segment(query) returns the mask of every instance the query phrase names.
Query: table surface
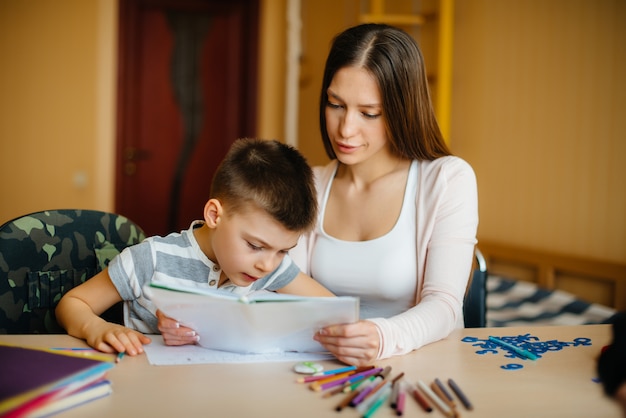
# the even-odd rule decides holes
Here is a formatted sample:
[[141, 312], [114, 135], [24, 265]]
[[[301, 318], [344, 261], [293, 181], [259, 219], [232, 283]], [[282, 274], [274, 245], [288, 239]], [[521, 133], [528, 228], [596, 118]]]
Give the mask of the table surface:
[[[579, 326], [556, 326], [464, 329], [455, 331], [446, 339], [426, 346], [409, 354], [377, 362], [377, 366], [392, 366], [390, 378], [404, 371], [405, 380], [412, 383], [421, 380], [429, 385], [436, 377], [445, 383], [450, 377], [462, 388], [475, 407], [471, 412], [459, 407], [460, 417], [622, 417], [617, 403], [605, 396], [596, 378], [596, 361], [602, 347], [610, 342], [611, 330], [609, 325], [584, 325]], [[134, 357], [127, 356], [108, 373], [114, 390], [111, 395], [62, 413], [62, 417], [168, 416], [179, 417], [211, 416], [218, 417], [358, 417], [358, 412], [350, 407], [336, 413], [335, 408], [344, 394], [323, 398], [321, 393], [312, 391], [304, 384], [294, 382], [298, 376], [291, 369], [293, 364], [288, 362], [245, 364], [215, 364], [160, 366], [150, 366], [145, 355]], [[480, 353], [484, 349], [462, 339], [486, 340], [489, 336], [512, 337], [527, 334], [538, 338], [536, 343], [552, 341], [553, 351], [547, 351], [536, 361], [508, 357], [509, 353], [502, 349]], [[84, 342], [65, 335], [0, 335], [0, 342], [35, 347], [83, 347]], [[444, 416], [438, 409], [427, 415], [412, 398], [407, 400], [405, 416]], [[396, 414], [390, 407], [377, 410], [375, 417], [390, 417]], [[324, 361], [326, 369], [341, 367], [340, 362]], [[581, 338], [590, 338], [591, 344], [587, 346]], [[572, 343], [561, 347], [554, 341]], [[513, 369], [510, 364], [519, 364], [521, 368]]]

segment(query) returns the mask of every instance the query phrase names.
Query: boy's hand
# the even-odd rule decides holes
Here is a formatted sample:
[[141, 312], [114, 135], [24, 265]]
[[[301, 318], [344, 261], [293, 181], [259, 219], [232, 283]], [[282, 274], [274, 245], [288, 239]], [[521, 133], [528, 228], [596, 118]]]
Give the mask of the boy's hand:
[[139, 332], [123, 326], [105, 321], [101, 321], [100, 323], [94, 326], [89, 330], [86, 342], [92, 347], [100, 351], [107, 353], [119, 353], [123, 352], [131, 356], [144, 353], [143, 345], [151, 342], [150, 338]]
[[194, 344], [199, 341], [199, 337], [193, 329], [180, 325], [179, 322], [167, 316], [159, 310], [156, 311], [156, 316], [158, 320], [158, 328], [162, 335], [166, 345], [177, 346], [190, 344]]

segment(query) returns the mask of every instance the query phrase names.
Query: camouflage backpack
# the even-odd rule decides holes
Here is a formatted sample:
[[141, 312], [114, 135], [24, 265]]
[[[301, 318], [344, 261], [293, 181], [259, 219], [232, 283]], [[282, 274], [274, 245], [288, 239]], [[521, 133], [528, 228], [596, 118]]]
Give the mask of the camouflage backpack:
[[[11, 220], [0, 227], [0, 334], [65, 333], [55, 320], [54, 310], [62, 295], [75, 286], [87, 280], [107, 266], [110, 260], [126, 247], [141, 242], [145, 237], [143, 230], [137, 225], [123, 216], [94, 210], [52, 210], [33, 213]], [[121, 323], [121, 303], [102, 315], [108, 320]]]

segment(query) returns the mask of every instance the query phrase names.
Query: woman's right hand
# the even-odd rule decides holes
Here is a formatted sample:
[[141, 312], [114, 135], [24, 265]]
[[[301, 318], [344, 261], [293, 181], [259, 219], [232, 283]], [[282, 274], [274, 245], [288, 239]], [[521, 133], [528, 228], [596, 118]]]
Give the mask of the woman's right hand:
[[381, 342], [379, 333], [376, 326], [373, 322], [365, 320], [361, 320], [351, 324], [342, 324], [332, 325], [322, 328], [312, 337], [319, 342], [339, 360], [349, 365], [362, 366], [371, 365], [377, 358]]
[[199, 337], [193, 329], [180, 325], [180, 323], [174, 319], [167, 316], [159, 310], [156, 311], [156, 316], [158, 320], [158, 328], [162, 335], [166, 345], [177, 346], [197, 343], [199, 341]]

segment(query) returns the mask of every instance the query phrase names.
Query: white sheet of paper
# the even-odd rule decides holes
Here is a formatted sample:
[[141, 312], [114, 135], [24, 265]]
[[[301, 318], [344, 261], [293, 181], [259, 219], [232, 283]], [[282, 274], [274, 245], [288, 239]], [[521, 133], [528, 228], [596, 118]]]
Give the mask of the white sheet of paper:
[[151, 335], [152, 342], [144, 347], [145, 352], [151, 365], [163, 366], [164, 365], [181, 365], [223, 363], [248, 363], [271, 362], [284, 362], [288, 361], [293, 362], [305, 361], [326, 360], [335, 359], [330, 353], [304, 353], [288, 352], [257, 354], [245, 354], [207, 349], [196, 345], [174, 346], [166, 346], [161, 335]]
[[[358, 297], [328, 297], [308, 298], [274, 294], [262, 296], [263, 301], [247, 303], [239, 296], [227, 295], [212, 296], [208, 291], [198, 294], [152, 287], [146, 287], [145, 292], [159, 309], [182, 324], [195, 330], [200, 337], [199, 344], [205, 348], [240, 353], [273, 353], [294, 351], [299, 352], [318, 352], [326, 350], [312, 338], [318, 329], [327, 325], [357, 322], [359, 313]], [[245, 299], [252, 300], [253, 294]]]

